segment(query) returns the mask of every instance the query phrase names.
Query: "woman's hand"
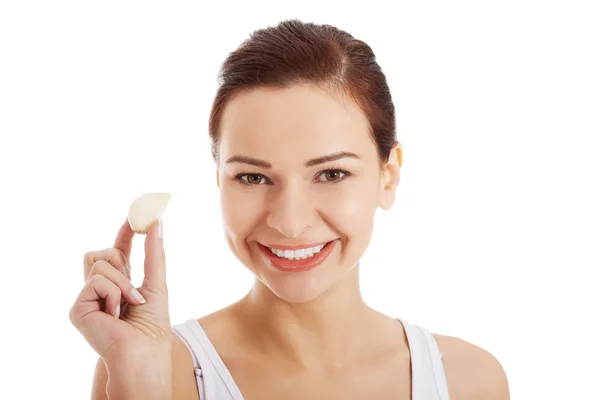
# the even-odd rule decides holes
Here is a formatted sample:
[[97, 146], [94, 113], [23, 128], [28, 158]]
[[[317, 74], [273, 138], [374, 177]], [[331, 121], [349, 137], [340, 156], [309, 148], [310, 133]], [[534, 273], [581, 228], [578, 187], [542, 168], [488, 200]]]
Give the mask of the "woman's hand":
[[148, 368], [147, 360], [158, 359], [170, 353], [171, 339], [171, 327], [168, 309], [168, 294], [166, 282], [166, 267], [161, 222], [155, 223], [146, 235], [145, 244], [144, 277], [142, 286], [136, 289], [131, 283], [129, 261], [134, 234], [127, 219], [119, 230], [113, 248], [86, 253], [84, 260], [84, 274], [85, 284], [70, 311], [70, 320], [105, 363], [110, 371], [110, 363], [134, 365], [138, 361], [140, 369]]

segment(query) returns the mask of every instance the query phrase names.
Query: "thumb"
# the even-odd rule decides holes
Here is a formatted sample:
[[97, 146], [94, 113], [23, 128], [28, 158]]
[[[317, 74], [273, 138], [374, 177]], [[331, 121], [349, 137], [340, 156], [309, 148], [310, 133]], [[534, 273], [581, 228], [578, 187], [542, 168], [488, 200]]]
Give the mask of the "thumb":
[[146, 235], [145, 242], [144, 278], [142, 287], [152, 291], [166, 292], [166, 264], [162, 233], [162, 220], [160, 219], [154, 223]]

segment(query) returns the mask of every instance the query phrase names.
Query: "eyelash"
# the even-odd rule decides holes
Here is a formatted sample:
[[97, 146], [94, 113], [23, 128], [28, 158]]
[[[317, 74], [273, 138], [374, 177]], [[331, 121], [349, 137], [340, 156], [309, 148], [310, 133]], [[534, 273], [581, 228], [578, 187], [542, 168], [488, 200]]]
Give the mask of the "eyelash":
[[[337, 184], [353, 174], [348, 171], [338, 167], [330, 168], [320, 171], [319, 176], [332, 172], [338, 172], [344, 174], [341, 178], [335, 181], [319, 181], [316, 183], [323, 183], [332, 185]], [[264, 184], [258, 184], [250, 183], [243, 179], [243, 178], [251, 175], [258, 176], [265, 179], [269, 185], [271, 183], [267, 177], [262, 174], [258, 173], [251, 173], [242, 173], [235, 175], [235, 179], [242, 184], [249, 186], [260, 186]]]

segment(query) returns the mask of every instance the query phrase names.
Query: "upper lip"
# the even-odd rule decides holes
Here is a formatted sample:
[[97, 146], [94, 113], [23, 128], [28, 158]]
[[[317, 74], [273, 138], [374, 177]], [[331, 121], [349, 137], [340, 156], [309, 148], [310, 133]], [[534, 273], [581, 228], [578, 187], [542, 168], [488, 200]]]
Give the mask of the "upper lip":
[[332, 240], [327, 240], [329, 241], [323, 241], [321, 242], [297, 245], [291, 245], [269, 244], [264, 244], [265, 247], [273, 248], [278, 249], [285, 250], [289, 250], [304, 249], [324, 245], [330, 242]]

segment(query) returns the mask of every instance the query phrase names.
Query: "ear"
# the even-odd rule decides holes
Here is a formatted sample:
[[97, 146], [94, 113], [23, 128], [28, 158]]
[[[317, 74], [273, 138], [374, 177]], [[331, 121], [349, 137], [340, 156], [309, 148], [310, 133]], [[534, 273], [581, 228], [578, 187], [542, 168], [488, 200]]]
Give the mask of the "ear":
[[220, 181], [219, 170], [220, 169], [216, 168], [216, 179], [217, 187], [220, 188]]
[[395, 202], [396, 191], [400, 181], [400, 169], [402, 165], [403, 152], [402, 151], [402, 146], [399, 142], [390, 152], [387, 163], [383, 167], [379, 198], [379, 205], [382, 209], [387, 210], [391, 208]]

